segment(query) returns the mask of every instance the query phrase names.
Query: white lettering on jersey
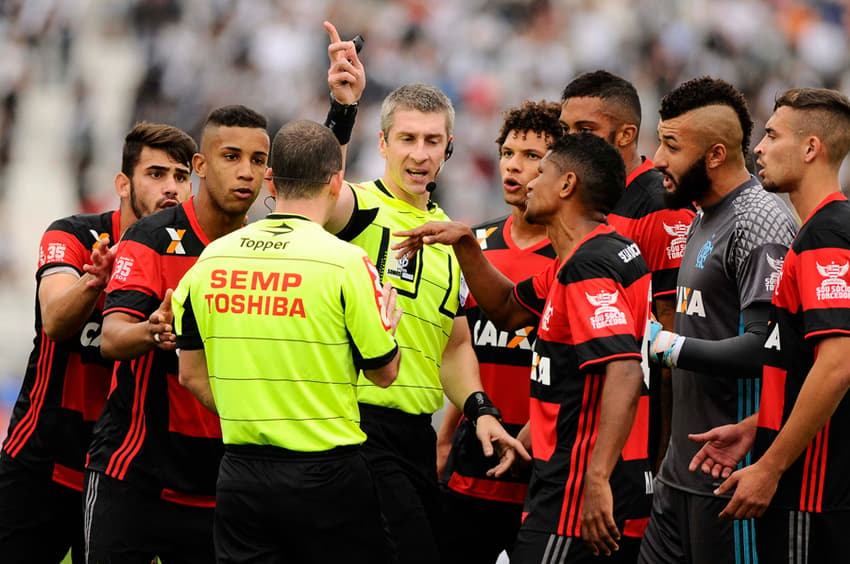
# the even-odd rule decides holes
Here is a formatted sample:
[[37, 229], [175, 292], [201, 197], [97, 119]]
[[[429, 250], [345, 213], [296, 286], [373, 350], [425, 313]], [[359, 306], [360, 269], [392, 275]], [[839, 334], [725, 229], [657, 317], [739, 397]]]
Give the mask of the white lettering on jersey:
[[488, 320], [482, 324], [482, 320], [477, 320], [473, 329], [473, 341], [475, 346], [487, 346], [507, 348], [512, 349], [517, 348], [527, 350], [531, 350], [531, 346], [527, 337], [533, 329], [531, 326], [519, 329], [513, 334], [506, 331], [500, 331]]
[[553, 308], [551, 304], [547, 303], [545, 308], [544, 313], [541, 319], [540, 326], [542, 329], [547, 331], [550, 329], [549, 325], [551, 317], [553, 313]]
[[101, 324], [96, 322], [88, 322], [83, 328], [81, 332], [80, 339], [81, 345], [85, 347], [99, 347], [101, 342]]
[[838, 265], [834, 262], [827, 265], [823, 266], [816, 262], [816, 267], [820, 275], [825, 278], [816, 290], [817, 299], [820, 301], [827, 300], [845, 300], [850, 299], [850, 289], [843, 278], [850, 269], [850, 262], [846, 262], [842, 265]]
[[666, 255], [669, 260], [681, 259], [684, 253], [689, 228], [689, 224], [678, 222], [674, 225], [670, 226], [662, 222], [663, 227], [666, 233], [672, 237], [666, 251]]
[[777, 322], [773, 327], [771, 332], [764, 345], [764, 348], [769, 349], [774, 349], [781, 352], [780, 328]]
[[134, 264], [134, 260], [132, 258], [121, 256], [116, 259], [113, 268], [112, 279], [122, 282], [126, 282]]
[[676, 312], [688, 315], [694, 315], [705, 318], [706, 317], [701, 290], [693, 290], [690, 288], [679, 286], [677, 289], [677, 301]]
[[635, 243], [633, 243], [620, 251], [619, 250], [618, 255], [623, 262], [626, 263], [641, 255], [641, 253], [639, 249]]
[[766, 291], [773, 292], [778, 289], [778, 283], [781, 278], [782, 268], [785, 259], [781, 257], [775, 259], [768, 254], [766, 254], [766, 259], [773, 272], [764, 279], [765, 289]]
[[587, 299], [590, 304], [597, 308], [594, 312], [593, 316], [588, 319], [594, 329], [599, 329], [612, 326], [623, 325], [627, 323], [625, 314], [612, 304], [617, 303], [618, 295], [617, 291], [610, 293], [602, 291], [593, 296], [585, 293]]
[[547, 386], [551, 385], [550, 370], [550, 359], [547, 357], [539, 355], [535, 352], [533, 356], [533, 360], [531, 374], [531, 380]]

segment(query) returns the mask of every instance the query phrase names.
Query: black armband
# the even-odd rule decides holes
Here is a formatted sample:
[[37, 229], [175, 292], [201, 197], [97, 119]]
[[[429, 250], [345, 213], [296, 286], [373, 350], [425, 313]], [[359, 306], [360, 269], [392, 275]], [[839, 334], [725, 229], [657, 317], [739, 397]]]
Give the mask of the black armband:
[[464, 404], [463, 412], [465, 417], [474, 423], [481, 415], [489, 415], [494, 416], [497, 420], [501, 421], [501, 412], [493, 404], [487, 394], [482, 391], [477, 391], [469, 395]]
[[341, 145], [345, 145], [349, 142], [354, 125], [358, 108], [358, 104], [345, 105], [338, 102], [330, 93], [330, 107], [324, 125], [331, 129]]

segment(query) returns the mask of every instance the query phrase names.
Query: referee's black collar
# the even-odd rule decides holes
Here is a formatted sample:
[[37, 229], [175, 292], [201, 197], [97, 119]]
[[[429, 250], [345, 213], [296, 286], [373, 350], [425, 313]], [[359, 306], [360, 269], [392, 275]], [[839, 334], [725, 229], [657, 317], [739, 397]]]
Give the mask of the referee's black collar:
[[[375, 180], [375, 184], [380, 191], [390, 197], [394, 199], [401, 200], [389, 190], [380, 178]], [[429, 200], [426, 205], [427, 211], [432, 212], [437, 208], [437, 203], [430, 199]]]
[[312, 221], [305, 216], [297, 214], [285, 213], [277, 212], [273, 212], [264, 217], [264, 219], [269, 220], [299, 219], [308, 221]]

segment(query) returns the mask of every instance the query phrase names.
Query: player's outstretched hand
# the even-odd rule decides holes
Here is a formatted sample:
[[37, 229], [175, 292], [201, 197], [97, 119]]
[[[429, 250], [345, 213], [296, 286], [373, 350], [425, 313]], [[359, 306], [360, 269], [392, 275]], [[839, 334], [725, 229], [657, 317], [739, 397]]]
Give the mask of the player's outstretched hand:
[[602, 477], [585, 476], [582, 509], [581, 534], [588, 547], [595, 556], [603, 555], [610, 556], [612, 552], [619, 549], [617, 542], [620, 538], [620, 533], [613, 517], [613, 497], [609, 481]]
[[764, 513], [776, 491], [781, 473], [770, 468], [760, 461], [754, 464], [734, 472], [714, 491], [715, 495], [721, 495], [735, 489], [732, 498], [719, 515], [720, 518], [737, 519], [746, 519], [759, 517]]
[[366, 82], [366, 75], [364, 67], [358, 57], [354, 41], [342, 41], [336, 28], [332, 23], [325, 21], [323, 24], [329, 36], [328, 54], [330, 61], [330, 66], [328, 72], [328, 86], [336, 101], [344, 105], [353, 105], [359, 101], [365, 88]]
[[148, 321], [152, 343], [158, 348], [164, 350], [176, 350], [176, 336], [173, 332], [173, 322], [174, 316], [171, 303], [172, 289], [168, 289], [159, 307], [150, 316]]
[[405, 238], [404, 240], [391, 246], [391, 250], [397, 250], [397, 258], [410, 258], [426, 244], [430, 245], [437, 243], [449, 245], [453, 245], [465, 237], [474, 237], [469, 226], [461, 222], [453, 221], [432, 221], [410, 230], [394, 232], [392, 236]]
[[487, 471], [487, 476], [499, 477], [506, 473], [519, 458], [530, 462], [531, 457], [520, 441], [510, 435], [496, 418], [491, 415], [481, 415], [476, 422], [476, 434], [481, 444], [484, 455], [489, 457], [495, 454], [499, 457], [499, 464]]
[[106, 287], [110, 279], [115, 256], [114, 247], [110, 248], [110, 237], [107, 235], [96, 242], [92, 252], [91, 259], [92, 263], [83, 266], [84, 272], [94, 277], [85, 284], [90, 288], [103, 289]]
[[694, 456], [689, 464], [689, 470], [693, 472], [698, 469], [716, 479], [729, 477], [737, 465], [744, 457], [750, 449], [754, 441], [755, 435], [755, 427], [742, 423], [732, 424], [716, 427], [704, 433], [687, 435], [689, 439], [695, 442], [704, 443], [702, 447]]

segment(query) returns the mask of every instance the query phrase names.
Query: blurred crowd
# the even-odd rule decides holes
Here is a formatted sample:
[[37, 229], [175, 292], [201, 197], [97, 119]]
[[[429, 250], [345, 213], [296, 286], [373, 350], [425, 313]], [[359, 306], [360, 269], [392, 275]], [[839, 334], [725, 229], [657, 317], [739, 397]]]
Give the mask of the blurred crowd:
[[[747, 95], [759, 129], [771, 109], [775, 93], [793, 85], [824, 86], [850, 92], [850, 18], [846, 1], [753, 0], [473, 0], [153, 0], [98, 2], [91, 0], [1, 0], [0, 5], [0, 168], [14, 159], [15, 137], [28, 134], [16, 127], [16, 108], [29, 91], [47, 83], [63, 82], [72, 101], [67, 153], [80, 210], [100, 210], [113, 204], [111, 185], [96, 180], [89, 172], [101, 162], [109, 170], [118, 166], [117, 148], [101, 147], [102, 127], [110, 127], [120, 134], [140, 119], [172, 123], [195, 135], [209, 108], [238, 101], [267, 114], [273, 131], [286, 120], [302, 116], [322, 121], [328, 101], [325, 78], [327, 38], [320, 24], [324, 18], [336, 22], [344, 39], [360, 32], [367, 40], [361, 56], [367, 68], [368, 86], [351, 150], [348, 179], [374, 178], [382, 169], [376, 152], [377, 104], [387, 92], [402, 83], [420, 81], [436, 84], [450, 95], [458, 110], [454, 159], [444, 174], [440, 201], [453, 215], [475, 221], [500, 209], [495, 138], [502, 110], [527, 98], [559, 99], [562, 86], [577, 73], [602, 67], [628, 78], [638, 87], [644, 106], [643, 147], [652, 154], [659, 97], [687, 78], [708, 74], [729, 80]], [[96, 91], [121, 78], [128, 82], [122, 89], [110, 84], [111, 92], [123, 92], [125, 123], [100, 123]], [[118, 40], [126, 46], [121, 76], [89, 71], [98, 65], [90, 60]], [[79, 47], [97, 36], [99, 49]]]

